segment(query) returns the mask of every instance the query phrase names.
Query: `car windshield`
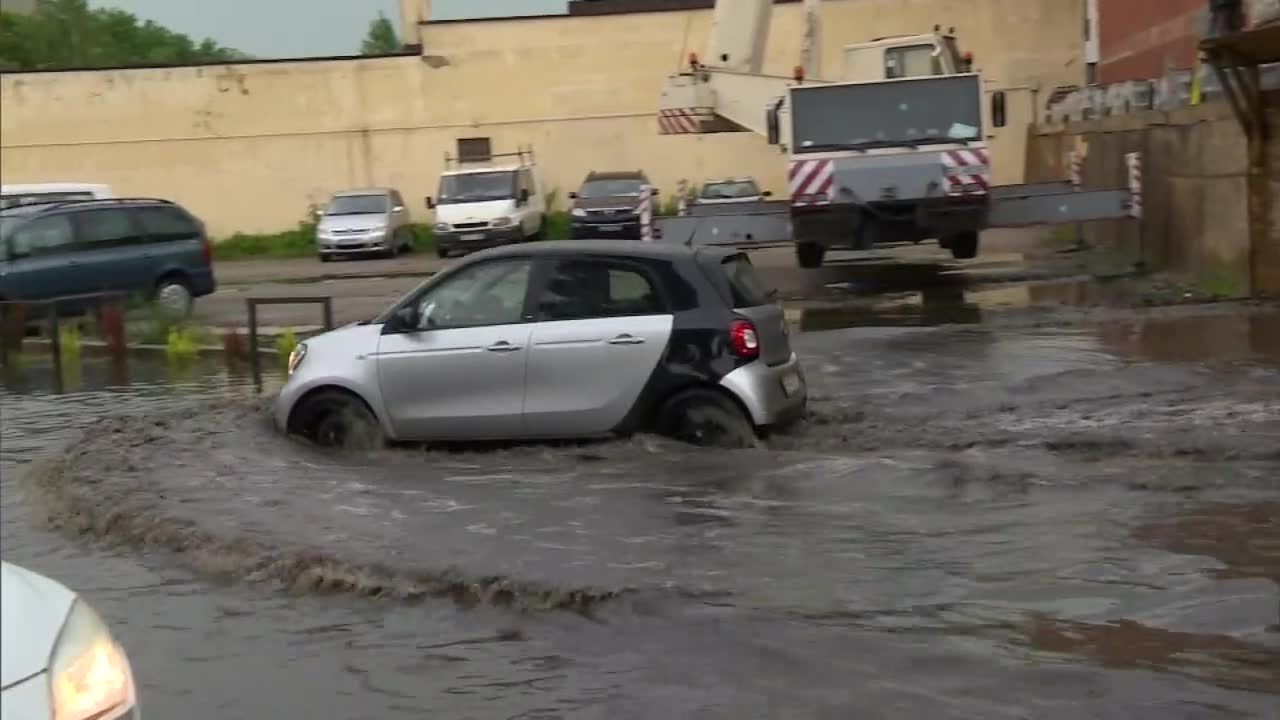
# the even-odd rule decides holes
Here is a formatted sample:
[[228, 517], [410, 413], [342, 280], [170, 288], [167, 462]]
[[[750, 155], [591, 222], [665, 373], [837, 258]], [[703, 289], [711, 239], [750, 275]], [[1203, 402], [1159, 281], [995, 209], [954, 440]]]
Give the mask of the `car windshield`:
[[982, 139], [981, 89], [975, 76], [948, 76], [848, 85], [810, 86], [792, 90], [792, 126], [796, 153], [841, 150], [863, 150], [881, 147], [915, 146], [936, 143], [965, 143]]
[[701, 195], [702, 199], [729, 199], [754, 197], [759, 195], [759, 189], [753, 181], [747, 180], [745, 181], [733, 181], [709, 183], [703, 187]]
[[515, 172], [509, 170], [503, 171], [469, 173], [441, 176], [438, 200], [439, 204], [450, 204], [511, 199], [515, 197]]
[[387, 212], [389, 204], [389, 197], [384, 194], [369, 194], [365, 195], [350, 195], [334, 196], [326, 212], [330, 216], [369, 214], [381, 214]]
[[615, 197], [636, 197], [640, 195], [643, 187], [646, 183], [643, 179], [635, 178], [626, 178], [624, 179], [604, 179], [587, 181], [578, 192], [579, 198], [592, 199]]

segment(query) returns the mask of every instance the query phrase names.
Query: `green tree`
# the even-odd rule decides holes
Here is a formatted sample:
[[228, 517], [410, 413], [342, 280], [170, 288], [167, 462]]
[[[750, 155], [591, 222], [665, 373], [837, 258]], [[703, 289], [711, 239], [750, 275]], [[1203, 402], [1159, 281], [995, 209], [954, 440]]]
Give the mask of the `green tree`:
[[131, 14], [117, 9], [90, 9], [86, 0], [38, 0], [35, 12], [28, 15], [0, 12], [0, 70], [23, 70], [196, 64], [206, 62], [227, 62], [247, 58], [243, 54], [206, 39], [198, 43], [187, 36], [170, 30], [151, 21], [141, 21]]
[[391, 21], [380, 12], [378, 17], [370, 23], [368, 31], [361, 45], [361, 55], [384, 55], [398, 52], [402, 50], [402, 44]]

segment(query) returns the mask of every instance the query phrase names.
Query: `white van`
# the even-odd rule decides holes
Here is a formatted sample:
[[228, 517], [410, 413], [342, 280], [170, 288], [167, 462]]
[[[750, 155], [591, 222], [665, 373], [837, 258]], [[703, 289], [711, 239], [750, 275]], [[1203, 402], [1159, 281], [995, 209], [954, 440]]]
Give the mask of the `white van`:
[[[446, 156], [446, 169], [441, 175], [437, 197], [426, 197], [427, 207], [436, 211], [433, 227], [437, 254], [443, 259], [456, 251], [462, 253], [494, 246], [542, 239], [547, 208], [531, 149], [515, 153], [495, 155], [483, 161], [460, 161]], [[515, 162], [498, 159], [516, 157]]]
[[109, 185], [78, 183], [43, 183], [41, 184], [24, 184], [0, 185], [0, 209], [6, 209], [14, 206], [72, 200], [105, 199], [115, 197]]

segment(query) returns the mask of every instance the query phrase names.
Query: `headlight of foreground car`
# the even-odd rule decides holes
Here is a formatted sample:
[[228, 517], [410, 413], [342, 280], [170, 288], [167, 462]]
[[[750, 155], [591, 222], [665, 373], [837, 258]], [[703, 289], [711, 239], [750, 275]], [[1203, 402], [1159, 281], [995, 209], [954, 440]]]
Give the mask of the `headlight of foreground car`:
[[287, 367], [289, 375], [292, 375], [305, 357], [307, 352], [307, 345], [304, 343], [298, 343], [290, 354]]
[[571, 210], [571, 214], [576, 217], [585, 217], [586, 213], [584, 209], [580, 208], [574, 208]]
[[112, 720], [133, 709], [136, 703], [136, 689], [127, 657], [97, 613], [82, 600], [76, 600], [58, 639], [51, 662], [51, 686], [55, 720]]

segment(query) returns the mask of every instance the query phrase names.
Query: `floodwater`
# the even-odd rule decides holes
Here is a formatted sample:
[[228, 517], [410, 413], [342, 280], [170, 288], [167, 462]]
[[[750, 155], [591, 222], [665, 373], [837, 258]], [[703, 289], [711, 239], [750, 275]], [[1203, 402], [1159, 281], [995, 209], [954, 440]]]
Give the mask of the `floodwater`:
[[1243, 313], [1133, 318], [1067, 330], [974, 326], [853, 328], [797, 337], [814, 392], [812, 422], [745, 452], [697, 450], [652, 437], [588, 444], [393, 450], [366, 456], [334, 456], [282, 440], [271, 431], [245, 380], [210, 367], [178, 375], [140, 369], [125, 388], [91, 367], [71, 394], [41, 394], [38, 369], [1, 397], [4, 557], [61, 579], [86, 594], [115, 626], [135, 661], [148, 716], [202, 718], [849, 718], [1275, 718], [1280, 689], [1280, 314]]

